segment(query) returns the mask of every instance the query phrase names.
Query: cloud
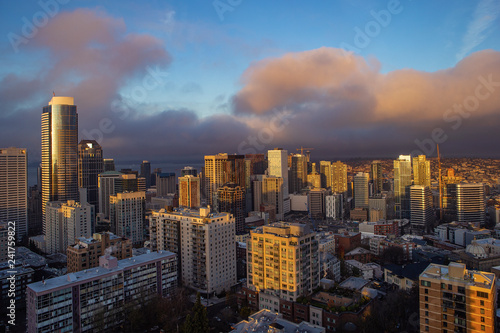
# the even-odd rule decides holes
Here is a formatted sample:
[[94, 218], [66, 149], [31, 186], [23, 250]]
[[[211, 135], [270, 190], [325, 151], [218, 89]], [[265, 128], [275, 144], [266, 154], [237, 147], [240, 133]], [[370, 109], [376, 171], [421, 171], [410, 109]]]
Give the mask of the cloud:
[[[331, 48], [322, 48], [314, 50], [287, 54], [279, 58], [266, 59], [250, 65], [241, 77], [242, 87], [232, 98], [233, 113], [241, 117], [266, 119], [272, 115], [273, 110], [285, 107], [292, 112], [292, 117], [284, 132], [272, 143], [294, 148], [301, 145], [315, 147], [314, 155], [359, 156], [388, 156], [412, 151], [418, 148], [415, 140], [421, 141], [430, 138], [435, 128], [441, 128], [447, 137], [443, 148], [454, 154], [463, 155], [474, 152], [487, 155], [497, 153], [487, 149], [481, 140], [500, 138], [497, 132], [483, 132], [480, 124], [487, 119], [493, 124], [500, 126], [500, 52], [488, 50], [475, 53], [465, 58], [454, 67], [430, 73], [409, 69], [397, 70], [383, 75], [379, 70], [380, 66], [376, 60], [368, 60], [353, 54], [345, 54], [342, 50]], [[484, 80], [493, 82], [486, 87], [482, 84]], [[461, 106], [461, 110], [454, 109], [454, 105]], [[497, 90], [493, 94], [488, 89]], [[482, 98], [475, 97], [479, 93]]]
[[500, 3], [496, 0], [480, 0], [475, 9], [472, 20], [469, 24], [463, 40], [463, 44], [461, 50], [456, 55], [457, 60], [461, 60], [468, 53], [483, 42], [491, 31], [488, 31], [493, 25], [500, 13]]

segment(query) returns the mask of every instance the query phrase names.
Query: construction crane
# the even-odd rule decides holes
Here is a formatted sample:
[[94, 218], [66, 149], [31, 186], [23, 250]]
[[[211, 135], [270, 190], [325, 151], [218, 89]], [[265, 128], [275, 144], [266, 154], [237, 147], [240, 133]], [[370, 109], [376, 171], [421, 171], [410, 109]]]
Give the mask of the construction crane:
[[302, 147], [295, 150], [302, 152], [301, 153], [301, 155], [303, 155], [303, 151], [304, 149], [309, 150], [313, 150], [316, 148], [306, 148]]

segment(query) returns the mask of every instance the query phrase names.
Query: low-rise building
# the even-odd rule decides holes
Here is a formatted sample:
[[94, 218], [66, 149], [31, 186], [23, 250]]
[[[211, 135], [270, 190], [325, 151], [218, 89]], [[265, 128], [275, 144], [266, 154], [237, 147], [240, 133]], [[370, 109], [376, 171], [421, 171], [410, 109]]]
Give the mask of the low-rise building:
[[397, 289], [403, 290], [410, 291], [414, 285], [418, 283], [418, 279], [420, 274], [426, 269], [429, 264], [424, 262], [419, 263], [413, 263], [405, 265], [400, 265], [390, 264], [383, 267], [384, 271], [384, 281], [392, 286]]

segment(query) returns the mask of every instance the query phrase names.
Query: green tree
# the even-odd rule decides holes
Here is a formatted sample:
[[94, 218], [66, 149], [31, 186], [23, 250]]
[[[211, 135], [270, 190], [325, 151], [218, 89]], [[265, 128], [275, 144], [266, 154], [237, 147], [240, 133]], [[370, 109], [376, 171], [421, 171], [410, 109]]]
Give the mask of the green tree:
[[210, 328], [209, 327], [209, 322], [206, 307], [201, 304], [200, 293], [197, 294], [197, 299], [193, 308], [190, 314], [186, 318], [183, 328], [183, 333], [202, 333], [209, 332]]

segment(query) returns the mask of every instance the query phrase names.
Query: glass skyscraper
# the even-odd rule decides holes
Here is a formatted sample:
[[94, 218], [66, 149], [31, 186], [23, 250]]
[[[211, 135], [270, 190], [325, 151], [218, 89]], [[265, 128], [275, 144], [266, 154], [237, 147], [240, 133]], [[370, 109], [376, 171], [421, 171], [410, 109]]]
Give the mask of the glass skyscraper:
[[[42, 164], [42, 211], [45, 216], [46, 203], [53, 201], [62, 201], [73, 200], [78, 201], [78, 119], [77, 108], [72, 97], [53, 96], [48, 106], [43, 107], [43, 112], [41, 118]], [[43, 228], [44, 234], [46, 229], [45, 218], [44, 216]]]

